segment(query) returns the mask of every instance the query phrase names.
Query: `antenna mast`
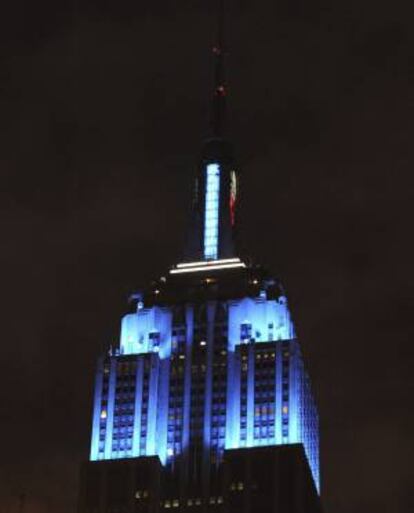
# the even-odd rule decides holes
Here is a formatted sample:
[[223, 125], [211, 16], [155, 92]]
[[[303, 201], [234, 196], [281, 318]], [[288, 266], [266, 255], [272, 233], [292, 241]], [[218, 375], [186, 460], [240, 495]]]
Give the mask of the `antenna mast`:
[[224, 57], [225, 53], [224, 44], [224, 0], [217, 0], [217, 25], [216, 42], [213, 47], [214, 63], [214, 93], [213, 102], [212, 125], [212, 134], [214, 138], [220, 138], [223, 136], [225, 107], [226, 88], [224, 74]]

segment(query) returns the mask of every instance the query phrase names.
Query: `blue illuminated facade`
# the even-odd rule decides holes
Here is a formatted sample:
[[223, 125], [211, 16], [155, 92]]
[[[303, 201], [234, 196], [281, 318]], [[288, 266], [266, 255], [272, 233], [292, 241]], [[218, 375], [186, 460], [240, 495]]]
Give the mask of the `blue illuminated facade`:
[[[147, 307], [138, 302], [136, 311], [123, 316], [119, 349], [99, 362], [96, 383], [91, 451], [90, 460], [99, 460], [157, 455], [165, 466], [173, 466], [175, 460], [185, 467], [198, 453], [200, 481], [205, 481], [210, 474], [210, 466], [220, 461], [225, 449], [303, 443], [315, 482], [319, 486], [318, 416], [285, 296], [268, 299], [266, 291], [258, 289], [257, 296], [225, 300], [210, 300], [196, 304], [155, 305]], [[200, 263], [194, 266], [177, 268], [172, 270], [198, 269], [189, 274], [209, 277], [212, 271], [202, 270], [207, 264]], [[214, 272], [230, 272], [231, 266]], [[238, 262], [233, 262], [220, 264], [230, 266]]]

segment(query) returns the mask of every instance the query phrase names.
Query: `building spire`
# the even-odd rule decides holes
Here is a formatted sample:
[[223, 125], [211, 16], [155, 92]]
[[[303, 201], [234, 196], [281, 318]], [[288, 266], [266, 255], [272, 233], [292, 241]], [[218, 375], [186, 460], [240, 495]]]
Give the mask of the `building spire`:
[[214, 65], [214, 82], [213, 101], [212, 124], [212, 136], [215, 138], [220, 138], [223, 136], [224, 126], [225, 102], [226, 93], [227, 93], [224, 74], [224, 58], [225, 54], [224, 41], [224, 24], [225, 2], [224, 0], [217, 0], [217, 19], [216, 40], [213, 47]]

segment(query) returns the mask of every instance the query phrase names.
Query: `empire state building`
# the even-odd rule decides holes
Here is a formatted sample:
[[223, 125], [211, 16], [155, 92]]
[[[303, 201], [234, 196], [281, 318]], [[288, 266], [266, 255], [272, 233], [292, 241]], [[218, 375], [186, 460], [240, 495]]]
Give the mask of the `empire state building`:
[[175, 511], [218, 512], [320, 513], [319, 437], [318, 414], [285, 292], [279, 280], [268, 270], [243, 258], [237, 251], [236, 232], [238, 221], [238, 170], [231, 144], [223, 135], [223, 117], [227, 91], [223, 71], [222, 39], [219, 31], [218, 43], [213, 50], [215, 65], [212, 135], [203, 146], [194, 185], [189, 240], [182, 259], [149, 286], [132, 297], [132, 310], [122, 318], [118, 347], [101, 356], [97, 366], [94, 394], [89, 461], [82, 466], [78, 513], [126, 513]]

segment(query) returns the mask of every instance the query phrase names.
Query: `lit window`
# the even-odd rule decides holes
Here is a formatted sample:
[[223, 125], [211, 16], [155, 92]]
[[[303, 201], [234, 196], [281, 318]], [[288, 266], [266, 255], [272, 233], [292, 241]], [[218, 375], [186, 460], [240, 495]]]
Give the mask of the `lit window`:
[[172, 505], [174, 508], [179, 506], [179, 501], [178, 499], [174, 499], [172, 503]]
[[286, 406], [283, 406], [282, 410], [283, 414], [288, 414], [288, 406], [284, 405]]
[[106, 410], [102, 410], [100, 416], [101, 419], [106, 419], [107, 417], [107, 412]]
[[242, 482], [238, 482], [237, 487], [238, 490], [243, 490], [244, 488], [244, 483]]

